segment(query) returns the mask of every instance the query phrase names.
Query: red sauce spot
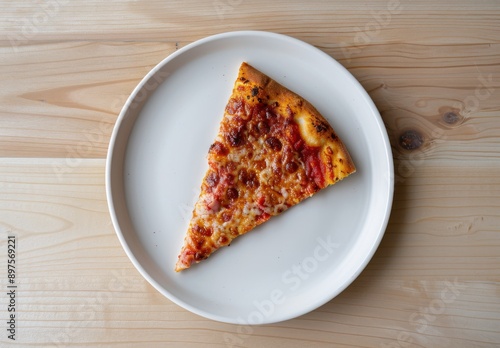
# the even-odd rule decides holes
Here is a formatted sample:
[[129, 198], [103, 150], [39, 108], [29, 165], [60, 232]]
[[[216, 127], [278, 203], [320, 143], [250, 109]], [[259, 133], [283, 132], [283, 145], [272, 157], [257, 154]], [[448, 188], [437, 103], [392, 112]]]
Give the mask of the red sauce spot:
[[246, 187], [253, 189], [259, 187], [260, 184], [257, 178], [256, 174], [253, 170], [247, 171], [246, 169], [242, 169], [239, 173], [238, 177], [239, 181], [243, 183]]
[[224, 156], [228, 154], [228, 151], [226, 147], [221, 143], [217, 141], [211, 145], [209, 151], [209, 153], [212, 153], [216, 155], [223, 156]]
[[291, 162], [286, 163], [285, 168], [287, 172], [291, 174], [297, 171], [298, 170], [298, 166], [296, 162], [293, 161]]
[[219, 244], [222, 245], [226, 245], [229, 241], [229, 240], [225, 235], [221, 235], [218, 240]]
[[232, 187], [231, 187], [227, 189], [226, 193], [226, 197], [231, 201], [233, 201], [237, 199], [239, 195], [239, 194], [236, 188]]
[[267, 119], [275, 119], [277, 116], [272, 110], [268, 108], [265, 113]]
[[257, 202], [259, 206], [264, 207], [265, 207], [265, 198], [266, 197], [262, 196], [258, 199], [258, 202]]
[[265, 142], [268, 147], [275, 151], [280, 151], [282, 148], [282, 144], [280, 140], [278, 138], [274, 137], [268, 137]]
[[243, 101], [244, 100], [231, 98], [226, 107], [226, 110], [229, 115], [233, 115], [237, 114], [240, 109], [243, 105]]
[[266, 164], [265, 160], [254, 161], [254, 166], [257, 171], [261, 171], [266, 168]]
[[[294, 122], [287, 122], [285, 134], [287, 139], [289, 140], [295, 150], [299, 152], [301, 159], [306, 165], [306, 174], [309, 179], [314, 181], [318, 187], [324, 187], [325, 178], [323, 177], [326, 170], [320, 158], [319, 147], [313, 147], [306, 144], [302, 138], [297, 124]], [[290, 167], [290, 171], [294, 168]], [[287, 167], [284, 168], [288, 171]]]
[[195, 232], [206, 237], [210, 237], [212, 234], [212, 229], [210, 228], [206, 228], [202, 226], [196, 225], [193, 228], [194, 232]]
[[[228, 164], [229, 165], [219, 168], [219, 178], [220, 176], [219, 182], [217, 186], [213, 188], [213, 193], [214, 199], [221, 201], [224, 199], [222, 199], [225, 195], [228, 187], [233, 185], [234, 183], [234, 177], [231, 173], [230, 167], [232, 166]], [[228, 162], [231, 163], [233, 162]]]
[[289, 142], [295, 150], [300, 150], [303, 144], [303, 141], [300, 135], [299, 129], [297, 124], [294, 122], [290, 120], [286, 120], [285, 123], [285, 127], [284, 132], [285, 136]]
[[270, 215], [268, 213], [264, 212], [262, 212], [256, 219], [258, 224], [262, 223], [266, 221], [270, 218]]
[[243, 145], [244, 143], [243, 129], [236, 129], [232, 128], [227, 134], [226, 132], [226, 139], [231, 146], [234, 147], [238, 147]]
[[260, 134], [265, 134], [269, 133], [270, 129], [268, 122], [264, 121], [260, 121], [257, 125], [257, 129]]
[[253, 120], [257, 123], [263, 120], [265, 120], [266, 109], [265, 105], [261, 104], [256, 104], [253, 108], [252, 112], [252, 116]]
[[214, 187], [218, 184], [219, 180], [219, 175], [215, 172], [210, 172], [206, 179], [207, 185], [210, 187]]
[[318, 187], [324, 187], [324, 180], [325, 182], [324, 175], [325, 169], [322, 161], [319, 156], [319, 148], [307, 146], [301, 153], [305, 160], [306, 166], [306, 175], [315, 182]]
[[198, 234], [192, 234], [191, 237], [192, 244], [193, 250], [198, 250], [204, 245], [205, 239], [202, 235]]

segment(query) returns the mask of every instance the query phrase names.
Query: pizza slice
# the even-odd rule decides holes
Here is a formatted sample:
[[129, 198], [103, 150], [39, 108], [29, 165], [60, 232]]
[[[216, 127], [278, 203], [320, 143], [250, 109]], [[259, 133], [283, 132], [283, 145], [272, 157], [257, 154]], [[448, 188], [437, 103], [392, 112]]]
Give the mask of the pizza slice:
[[184, 242], [175, 269], [181, 271], [207, 258], [216, 250], [230, 244], [232, 240], [313, 195], [320, 190], [339, 181], [355, 171], [355, 167], [347, 150], [330, 125], [310, 103], [246, 63], [242, 63], [232, 94], [226, 106], [219, 132], [208, 153], [208, 169], [202, 183], [200, 195], [196, 203]]

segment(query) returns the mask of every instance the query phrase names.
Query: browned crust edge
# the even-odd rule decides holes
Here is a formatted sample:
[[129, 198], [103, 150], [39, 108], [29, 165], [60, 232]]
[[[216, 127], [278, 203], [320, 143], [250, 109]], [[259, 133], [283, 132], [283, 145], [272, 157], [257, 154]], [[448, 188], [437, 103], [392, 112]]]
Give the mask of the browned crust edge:
[[[306, 121], [310, 130], [310, 134], [319, 143], [332, 146], [336, 150], [335, 158], [341, 161], [336, 161], [332, 165], [337, 168], [327, 184], [331, 184], [346, 177], [356, 171], [354, 163], [345, 145], [335, 132], [331, 125], [311, 103], [296, 93], [288, 89], [246, 62], [243, 62], [240, 67], [238, 78], [235, 88], [235, 90], [238, 84], [246, 80], [252, 84], [260, 86], [271, 99], [275, 99], [286, 100], [292, 109], [299, 110], [309, 118]], [[287, 112], [283, 109], [282, 112]]]
[[[346, 177], [357, 170], [345, 146], [326, 119], [319, 113], [315, 107], [304, 98], [285, 87], [247, 63], [243, 62], [240, 67], [239, 73], [230, 98], [248, 93], [256, 86], [260, 86], [259, 92], [254, 96], [257, 98], [261, 96], [266, 99], [285, 101], [291, 109], [300, 111], [309, 118], [306, 122], [311, 125], [312, 134], [319, 141], [326, 145], [331, 145], [336, 152], [335, 160], [330, 158], [332, 164], [336, 164], [337, 169], [328, 180], [327, 184], [333, 184], [337, 181]], [[194, 263], [199, 263], [191, 257], [187, 263], [181, 262], [184, 260], [178, 259], [174, 271], [179, 272], [188, 268]], [[183, 246], [181, 249], [181, 255], [189, 243], [189, 239], [190, 229], [188, 229], [188, 236], [185, 237]], [[245, 86], [241, 92], [236, 89], [240, 86]], [[286, 113], [285, 107], [283, 104], [281, 112]], [[338, 159], [343, 159], [339, 163]]]

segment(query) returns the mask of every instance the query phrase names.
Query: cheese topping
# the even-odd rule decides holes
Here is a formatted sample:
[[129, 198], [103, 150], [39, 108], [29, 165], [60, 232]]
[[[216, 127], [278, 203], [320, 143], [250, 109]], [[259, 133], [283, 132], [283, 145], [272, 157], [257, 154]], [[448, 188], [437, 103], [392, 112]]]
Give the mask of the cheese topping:
[[208, 156], [210, 167], [202, 186], [202, 192], [194, 210], [190, 228], [198, 232], [200, 239], [195, 232], [190, 241], [200, 251], [198, 257], [203, 259], [203, 249], [209, 250], [223, 246], [230, 242], [235, 236], [243, 234], [270, 217], [281, 213], [304, 198], [309, 196], [321, 188], [322, 183], [317, 170], [319, 149], [313, 148], [303, 141], [300, 121], [296, 123], [292, 117], [279, 113], [277, 108], [262, 102], [250, 103], [242, 99], [232, 99], [229, 103], [222, 123], [220, 133], [215, 142], [211, 147]]
[[[264, 86], [253, 83], [242, 74], [240, 69], [240, 75], [235, 85], [232, 96], [227, 105], [218, 135], [210, 148], [208, 156], [209, 167], [202, 184], [200, 196], [195, 206], [186, 239], [175, 270], [187, 269], [193, 262], [198, 262], [206, 258], [215, 250], [230, 243], [236, 237], [246, 233], [271, 217], [279, 214], [328, 185], [331, 168], [322, 161], [324, 137], [318, 137], [318, 133], [330, 132], [334, 136], [333, 130], [321, 117], [313, 118], [302, 109], [302, 102], [287, 104], [289, 96], [268, 95]], [[269, 82], [262, 81], [265, 86]]]

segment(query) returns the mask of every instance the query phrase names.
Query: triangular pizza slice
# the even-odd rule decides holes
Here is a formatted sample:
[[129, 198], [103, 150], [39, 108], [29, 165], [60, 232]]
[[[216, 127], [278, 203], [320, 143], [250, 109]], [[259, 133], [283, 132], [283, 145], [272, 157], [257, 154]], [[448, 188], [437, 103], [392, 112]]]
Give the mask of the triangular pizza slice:
[[175, 269], [181, 271], [205, 259], [218, 249], [230, 244], [232, 240], [313, 195], [320, 190], [339, 181], [355, 171], [355, 167], [344, 145], [324, 117], [306, 100], [246, 63], [242, 63], [232, 94], [226, 106], [219, 132], [208, 153], [208, 169], [202, 183], [200, 195], [196, 203], [184, 242]]

